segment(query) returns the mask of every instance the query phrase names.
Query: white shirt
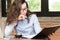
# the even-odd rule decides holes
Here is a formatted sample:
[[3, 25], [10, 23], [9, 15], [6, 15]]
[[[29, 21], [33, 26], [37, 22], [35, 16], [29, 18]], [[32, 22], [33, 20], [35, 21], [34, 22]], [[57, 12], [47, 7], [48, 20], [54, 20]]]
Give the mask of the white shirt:
[[31, 15], [30, 15], [29, 19], [30, 19], [29, 24], [27, 19], [22, 20], [24, 21], [19, 21], [16, 23], [11, 24], [6, 26], [5, 32], [5, 36], [9, 36], [13, 29], [16, 24], [18, 23], [17, 27], [16, 28], [16, 34], [18, 35], [22, 35], [22, 37], [31, 38], [32, 38], [37, 35], [37, 34], [41, 32], [42, 29], [38, 20], [37, 16], [34, 14], [33, 14]]

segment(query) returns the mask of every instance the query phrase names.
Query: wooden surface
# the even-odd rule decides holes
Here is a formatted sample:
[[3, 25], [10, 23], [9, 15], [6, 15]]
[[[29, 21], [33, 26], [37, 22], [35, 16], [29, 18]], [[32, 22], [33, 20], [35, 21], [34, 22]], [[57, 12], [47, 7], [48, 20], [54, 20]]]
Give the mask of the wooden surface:
[[[60, 22], [58, 21], [50, 21], [52, 22], [46, 21], [41, 21], [40, 23], [42, 28], [54, 27], [55, 26], [60, 26]], [[48, 37], [52, 40], [60, 40], [60, 28], [56, 30], [57, 31]]]
[[60, 21], [40, 21], [40, 24], [42, 28], [44, 28], [56, 26], [60, 26]]
[[43, 39], [23, 39], [19, 38], [21, 39], [15, 38], [0, 38], [0, 40], [45, 40]]

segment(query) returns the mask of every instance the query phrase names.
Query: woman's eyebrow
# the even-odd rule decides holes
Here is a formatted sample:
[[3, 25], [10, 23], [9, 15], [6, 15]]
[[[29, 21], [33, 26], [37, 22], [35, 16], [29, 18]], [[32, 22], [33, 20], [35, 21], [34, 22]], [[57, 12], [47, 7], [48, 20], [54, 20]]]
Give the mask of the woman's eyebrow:
[[24, 10], [28, 8], [26, 7], [24, 8], [21, 9]]

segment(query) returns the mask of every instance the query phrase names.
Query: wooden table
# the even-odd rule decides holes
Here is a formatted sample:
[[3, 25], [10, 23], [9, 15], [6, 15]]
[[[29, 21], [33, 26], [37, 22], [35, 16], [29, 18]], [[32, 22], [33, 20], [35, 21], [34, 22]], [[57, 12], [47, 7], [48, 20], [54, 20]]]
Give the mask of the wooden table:
[[15, 38], [0, 38], [0, 40], [48, 40], [46, 39], [23, 39], [19, 38], [21, 39]]

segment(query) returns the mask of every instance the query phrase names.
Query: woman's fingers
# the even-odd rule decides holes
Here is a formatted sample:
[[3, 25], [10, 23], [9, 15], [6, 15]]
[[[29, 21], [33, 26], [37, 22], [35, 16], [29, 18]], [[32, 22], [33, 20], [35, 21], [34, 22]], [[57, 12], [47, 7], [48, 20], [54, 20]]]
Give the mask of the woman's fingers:
[[25, 17], [24, 15], [20, 15], [18, 18], [18, 20], [22, 20], [26, 18]]
[[51, 40], [52, 40], [55, 35], [55, 33], [53, 33], [48, 36]]

